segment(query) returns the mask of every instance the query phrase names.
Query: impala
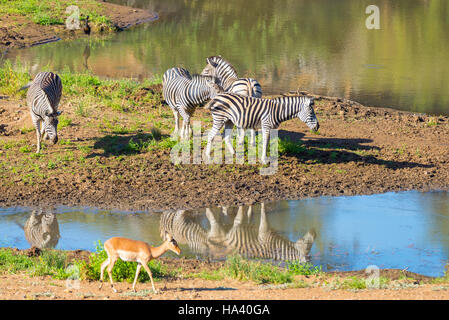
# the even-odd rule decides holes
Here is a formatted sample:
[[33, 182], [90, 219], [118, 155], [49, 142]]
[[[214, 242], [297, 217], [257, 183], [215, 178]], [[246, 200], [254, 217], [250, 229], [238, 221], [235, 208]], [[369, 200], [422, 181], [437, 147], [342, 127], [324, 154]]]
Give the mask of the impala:
[[156, 247], [151, 246], [145, 242], [119, 237], [114, 237], [107, 240], [104, 244], [105, 251], [107, 252], [108, 257], [106, 261], [102, 263], [101, 268], [100, 284], [99, 289], [101, 289], [103, 284], [104, 269], [107, 268], [112, 290], [117, 292], [113, 285], [112, 274], [112, 270], [116, 261], [119, 258], [124, 261], [132, 261], [138, 263], [135, 277], [132, 288], [135, 293], [135, 285], [142, 265], [150, 277], [153, 291], [156, 292], [150, 268], [148, 266], [148, 262], [159, 257], [169, 250], [174, 252], [179, 255], [181, 251], [176, 241], [169, 233], [165, 232], [164, 241], [160, 246]]

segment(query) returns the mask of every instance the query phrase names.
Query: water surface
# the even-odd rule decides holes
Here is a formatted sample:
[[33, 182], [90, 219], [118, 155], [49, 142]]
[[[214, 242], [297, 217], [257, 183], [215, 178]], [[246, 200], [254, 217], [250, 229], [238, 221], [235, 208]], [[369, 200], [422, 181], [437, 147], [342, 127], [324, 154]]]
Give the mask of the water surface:
[[320, 94], [349, 98], [368, 105], [388, 107], [434, 114], [449, 114], [449, 36], [449, 2], [443, 0], [421, 1], [399, 0], [374, 2], [380, 8], [380, 30], [367, 30], [365, 23], [368, 16], [365, 12], [367, 6], [374, 3], [370, 0], [260, 0], [252, 2], [241, 0], [217, 1], [200, 0], [196, 1], [116, 0], [112, 2], [133, 6], [158, 12], [161, 19], [112, 36], [84, 38], [74, 41], [63, 41], [30, 48], [7, 52], [6, 59], [20, 59], [34, 73], [47, 65], [56, 70], [67, 68], [74, 71], [89, 70], [103, 77], [130, 77], [141, 79], [163, 74], [166, 69], [180, 64], [193, 72], [200, 72], [204, 66], [206, 57], [219, 54], [235, 65], [239, 75], [255, 77], [262, 85], [265, 94], [274, 94], [298, 89]]
[[[449, 262], [449, 192], [432, 192], [424, 193], [412, 191], [367, 196], [329, 197], [314, 198], [302, 200], [273, 202], [265, 205], [265, 216], [261, 211], [261, 205], [254, 205], [248, 215], [248, 207], [223, 209], [219, 208], [202, 209], [158, 214], [109, 211], [90, 208], [75, 208], [60, 206], [49, 212], [54, 212], [59, 226], [59, 240], [55, 248], [70, 250], [79, 249], [94, 250], [98, 240], [104, 241], [113, 236], [122, 236], [146, 241], [153, 245], [161, 244], [161, 234], [166, 230], [172, 233], [180, 244], [183, 256], [217, 260], [225, 259], [228, 254], [239, 253], [254, 259], [274, 260], [278, 263], [294, 258], [307, 260], [314, 264], [323, 266], [323, 270], [359, 270], [375, 264], [380, 268], [398, 268], [433, 276], [443, 276], [445, 264]], [[32, 208], [0, 208], [0, 246], [13, 246], [22, 249], [29, 248], [30, 244], [25, 237], [22, 227], [31, 215]], [[309, 252], [301, 243], [296, 251], [292, 249], [298, 240], [306, 238], [312, 234], [314, 235]]]

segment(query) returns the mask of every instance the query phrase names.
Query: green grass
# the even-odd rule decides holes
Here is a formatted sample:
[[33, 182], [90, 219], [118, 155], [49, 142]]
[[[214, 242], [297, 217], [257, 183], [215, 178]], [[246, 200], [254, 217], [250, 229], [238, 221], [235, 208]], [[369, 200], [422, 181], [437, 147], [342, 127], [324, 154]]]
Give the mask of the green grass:
[[63, 115], [62, 115], [58, 117], [58, 121], [59, 119], [58, 128], [63, 128], [72, 125], [72, 120], [69, 118]]
[[89, 15], [89, 19], [91, 27], [103, 27], [104, 30], [112, 30], [113, 28], [112, 24], [109, 18], [100, 13], [102, 5], [93, 0], [0, 0], [0, 14], [19, 15], [29, 17], [30, 21], [40, 25], [63, 25], [69, 15], [66, 12], [66, 8], [71, 5], [75, 5], [79, 7], [80, 11], [80, 25], [82, 25], [86, 15]]
[[39, 257], [29, 257], [23, 254], [16, 253], [11, 250], [2, 248], [0, 251], [0, 273], [16, 273], [21, 271], [25, 271], [31, 276], [42, 276], [49, 275], [57, 279], [68, 279], [69, 274], [66, 270], [66, 255], [62, 252], [51, 250], [43, 250]]
[[268, 263], [259, 262], [246, 260], [239, 256], [232, 256], [227, 259], [223, 272], [226, 276], [240, 280], [250, 280], [260, 284], [269, 283], [279, 284], [282, 283], [291, 283], [293, 280], [293, 276], [286, 270]]
[[294, 274], [295, 275], [302, 275], [306, 276], [313, 275], [317, 275], [322, 273], [322, 269], [321, 266], [315, 266], [310, 263], [300, 263], [297, 261], [290, 261], [286, 263], [286, 266], [290, 273]]

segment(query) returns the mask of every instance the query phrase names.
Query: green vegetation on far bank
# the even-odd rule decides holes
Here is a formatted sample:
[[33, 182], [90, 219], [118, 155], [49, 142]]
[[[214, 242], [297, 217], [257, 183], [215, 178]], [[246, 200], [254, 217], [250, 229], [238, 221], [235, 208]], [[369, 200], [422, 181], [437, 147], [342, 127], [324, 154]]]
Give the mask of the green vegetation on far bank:
[[73, 11], [67, 13], [66, 11], [69, 6], [74, 5], [79, 7], [80, 21], [84, 21], [86, 16], [89, 15], [90, 25], [95, 28], [102, 28], [103, 30], [112, 29], [112, 25], [110, 19], [103, 14], [103, 6], [100, 2], [93, 0], [0, 0], [0, 14], [18, 15], [29, 18], [31, 22], [41, 25], [63, 25], [68, 17], [73, 14]]

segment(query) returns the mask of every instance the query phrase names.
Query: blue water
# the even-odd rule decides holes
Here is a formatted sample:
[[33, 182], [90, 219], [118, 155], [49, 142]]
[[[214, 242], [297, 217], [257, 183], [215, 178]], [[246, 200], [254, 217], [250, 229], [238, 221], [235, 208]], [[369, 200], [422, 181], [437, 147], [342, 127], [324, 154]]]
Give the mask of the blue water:
[[[266, 213], [269, 229], [293, 242], [302, 237], [310, 230], [314, 230], [316, 234], [309, 256], [313, 264], [322, 266], [324, 270], [357, 270], [364, 269], [369, 265], [375, 265], [381, 268], [397, 268], [432, 276], [440, 276], [444, 274], [445, 266], [449, 259], [449, 192], [430, 192], [424, 193], [411, 191], [365, 196], [335, 197], [325, 197], [291, 201], [280, 201], [266, 204]], [[71, 250], [78, 249], [94, 250], [98, 240], [104, 241], [113, 236], [122, 236], [146, 241], [154, 245], [161, 243], [160, 214], [111, 211], [89, 208], [75, 208], [61, 206], [54, 208], [59, 226], [60, 238], [55, 248]], [[0, 208], [0, 246], [16, 247], [21, 249], [30, 248], [21, 227], [31, 214], [31, 208], [21, 207]], [[222, 229], [227, 232], [232, 228], [237, 212], [237, 208], [229, 208], [226, 216], [220, 208], [211, 208], [217, 218]], [[212, 228], [205, 214], [205, 209], [187, 211], [190, 225], [195, 224], [207, 233]], [[261, 216], [260, 205], [254, 205], [250, 218], [246, 214], [247, 207], [244, 207], [244, 224], [258, 231]], [[205, 258], [209, 254], [196, 252], [185, 240], [179, 239], [183, 256]]]

